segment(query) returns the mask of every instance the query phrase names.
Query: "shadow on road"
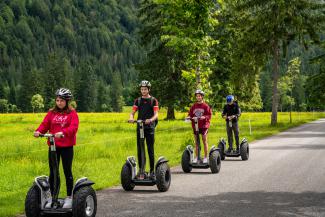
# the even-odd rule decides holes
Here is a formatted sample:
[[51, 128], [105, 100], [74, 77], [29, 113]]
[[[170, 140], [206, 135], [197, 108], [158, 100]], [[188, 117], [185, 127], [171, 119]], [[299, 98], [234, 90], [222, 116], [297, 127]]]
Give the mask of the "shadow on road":
[[257, 150], [294, 150], [303, 149], [318, 150], [325, 149], [325, 144], [315, 144], [309, 145], [291, 144], [293, 145], [277, 146], [255, 146], [250, 149]]
[[296, 132], [298, 133], [286, 133], [280, 134], [275, 137], [279, 138], [306, 138], [321, 137], [325, 137], [325, 133], [300, 133]]
[[105, 196], [98, 204], [99, 207], [98, 216], [117, 216], [121, 217], [130, 216], [176, 216], [180, 217], [184, 216], [222, 216], [233, 217], [237, 216], [244, 217], [286, 217], [291, 216], [318, 217], [325, 216], [325, 193], [306, 192], [302, 193], [278, 192], [265, 192], [261, 191], [251, 192], [239, 192], [223, 193], [216, 195], [201, 197], [191, 197], [169, 196], [165, 194], [157, 193], [152, 193], [152, 195], [140, 195], [135, 192], [124, 194], [120, 192], [111, 192], [108, 190], [103, 192]]

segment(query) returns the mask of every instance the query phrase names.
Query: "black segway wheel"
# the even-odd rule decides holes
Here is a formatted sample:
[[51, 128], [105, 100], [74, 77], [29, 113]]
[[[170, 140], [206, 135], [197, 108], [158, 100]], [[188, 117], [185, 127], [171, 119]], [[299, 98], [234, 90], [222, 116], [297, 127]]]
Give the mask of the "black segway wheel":
[[131, 191], [133, 190], [135, 186], [132, 182], [132, 172], [130, 166], [126, 164], [124, 164], [122, 168], [121, 175], [121, 182], [122, 186], [125, 191]]
[[245, 161], [249, 159], [249, 146], [247, 142], [246, 142], [242, 144], [241, 147], [240, 152], [241, 158], [244, 162]]
[[164, 192], [168, 191], [169, 187], [170, 187], [171, 179], [171, 174], [169, 166], [167, 163], [162, 163], [157, 167], [156, 172], [156, 181], [157, 187], [160, 192]]
[[86, 187], [82, 187], [75, 192], [73, 196], [73, 208], [72, 210], [73, 216], [84, 217], [92, 217], [96, 216], [97, 208], [97, 199], [96, 194], [94, 190], [91, 186], [84, 186]]
[[221, 159], [220, 155], [218, 151], [214, 151], [210, 154], [209, 161], [209, 165], [212, 173], [219, 173], [219, 172], [221, 168]]
[[182, 158], [182, 163], [181, 161], [182, 168], [185, 173], [190, 173], [192, 169], [192, 166], [190, 164], [190, 155], [188, 151], [186, 149], [183, 153]]
[[40, 191], [37, 185], [35, 183], [29, 190], [26, 196], [25, 203], [25, 209], [26, 217], [39, 217], [40, 215]]
[[221, 160], [225, 160], [225, 153], [224, 155], [225, 151], [224, 148], [225, 150], [223, 143], [221, 142], [219, 142], [218, 147], [220, 150], [220, 154]]

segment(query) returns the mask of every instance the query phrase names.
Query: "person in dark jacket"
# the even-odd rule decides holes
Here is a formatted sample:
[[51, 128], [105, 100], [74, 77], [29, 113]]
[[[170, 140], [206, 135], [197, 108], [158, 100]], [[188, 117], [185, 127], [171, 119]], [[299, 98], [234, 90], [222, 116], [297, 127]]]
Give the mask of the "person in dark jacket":
[[227, 95], [226, 100], [227, 104], [225, 105], [222, 113], [222, 117], [226, 120], [226, 124], [227, 132], [229, 147], [228, 152], [233, 152], [233, 133], [234, 133], [236, 145], [236, 150], [238, 153], [239, 149], [239, 132], [238, 121], [241, 114], [241, 111], [239, 106], [237, 102], [233, 100], [235, 99], [233, 95]]
[[[158, 116], [158, 112], [159, 108], [157, 99], [149, 94], [151, 86], [151, 82], [144, 80], [139, 85], [141, 93], [141, 97], [135, 99], [131, 114], [130, 113], [129, 122], [131, 123], [135, 122], [134, 117], [135, 114], [138, 110], [138, 120], [142, 120], [145, 121], [144, 126], [144, 136], [146, 141], [150, 163], [150, 178], [155, 180], [154, 167], [154, 155], [155, 129], [157, 122]], [[144, 179], [145, 167], [146, 162], [145, 151], [145, 147], [141, 147], [141, 145], [140, 138], [140, 131], [138, 126], [137, 129], [137, 140], [138, 162], [140, 171], [136, 178]]]

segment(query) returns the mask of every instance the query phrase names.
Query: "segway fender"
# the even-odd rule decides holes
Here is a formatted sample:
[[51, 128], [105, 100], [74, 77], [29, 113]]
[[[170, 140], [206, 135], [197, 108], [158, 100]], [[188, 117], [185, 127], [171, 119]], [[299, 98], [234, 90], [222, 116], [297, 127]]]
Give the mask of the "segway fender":
[[135, 179], [136, 175], [136, 160], [134, 156], [131, 156], [127, 158], [126, 163], [129, 167], [132, 172], [132, 179]]
[[73, 194], [74, 193], [79, 189], [86, 186], [90, 186], [96, 183], [94, 183], [94, 182], [90, 180], [86, 177], [82, 177], [84, 178], [81, 178], [77, 180], [73, 190]]
[[40, 188], [40, 190], [44, 191], [48, 191], [50, 188], [49, 180], [47, 176], [38, 176], [40, 177], [36, 177], [35, 180], [36, 185]]
[[160, 156], [155, 166], [155, 171], [156, 171], [159, 165], [163, 163], [167, 163], [169, 161], [164, 157], [162, 156], [161, 158]]
[[193, 152], [194, 154], [193, 147], [190, 145], [188, 145], [185, 150], [189, 153], [191, 161], [190, 162], [191, 164], [193, 157]]
[[245, 138], [243, 138], [240, 145], [241, 147], [244, 143], [248, 143], [248, 140]]
[[35, 178], [34, 182], [39, 189], [40, 189], [41, 194], [41, 208], [43, 208], [48, 201], [52, 198], [51, 195], [50, 189], [49, 178], [47, 176], [43, 175]]
[[213, 145], [210, 150], [209, 153], [210, 156], [214, 151], [218, 151], [220, 154], [220, 149], [216, 147]]
[[190, 154], [193, 154], [193, 147], [190, 145], [189, 144], [186, 148], [187, 152], [188, 150]]

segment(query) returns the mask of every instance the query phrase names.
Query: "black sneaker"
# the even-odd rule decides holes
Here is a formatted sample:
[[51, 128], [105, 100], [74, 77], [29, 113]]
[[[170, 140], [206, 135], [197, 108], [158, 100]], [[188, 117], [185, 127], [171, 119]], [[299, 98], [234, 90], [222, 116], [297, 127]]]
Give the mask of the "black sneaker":
[[150, 179], [152, 180], [156, 180], [156, 177], [154, 172], [151, 172], [150, 175]]

